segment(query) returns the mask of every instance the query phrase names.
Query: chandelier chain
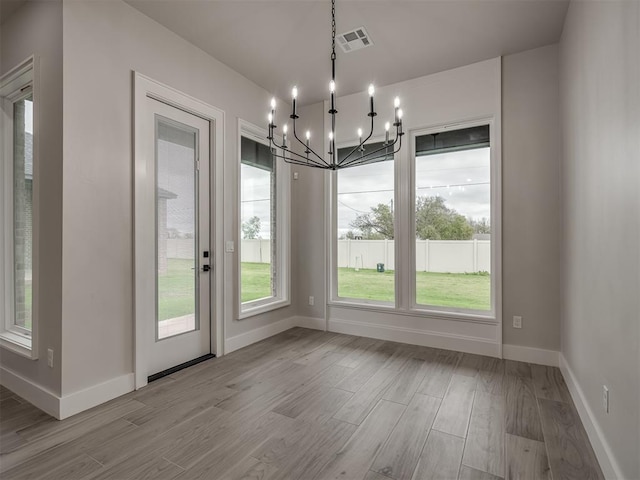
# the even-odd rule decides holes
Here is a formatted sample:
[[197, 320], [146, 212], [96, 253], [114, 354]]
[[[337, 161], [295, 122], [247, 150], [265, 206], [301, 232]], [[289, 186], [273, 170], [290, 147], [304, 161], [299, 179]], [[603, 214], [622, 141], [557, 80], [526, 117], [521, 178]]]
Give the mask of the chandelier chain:
[[336, 57], [335, 46], [336, 28], [335, 11], [335, 0], [332, 0], [332, 46], [331, 61], [335, 61]]

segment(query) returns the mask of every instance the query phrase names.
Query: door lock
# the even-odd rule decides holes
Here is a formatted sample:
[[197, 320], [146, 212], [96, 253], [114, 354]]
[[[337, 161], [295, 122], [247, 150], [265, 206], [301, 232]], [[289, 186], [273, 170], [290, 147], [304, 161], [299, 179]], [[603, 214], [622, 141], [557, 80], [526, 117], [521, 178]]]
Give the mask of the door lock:
[[202, 267], [202, 271], [207, 272], [209, 272], [211, 269], [210, 265], [203, 265]]

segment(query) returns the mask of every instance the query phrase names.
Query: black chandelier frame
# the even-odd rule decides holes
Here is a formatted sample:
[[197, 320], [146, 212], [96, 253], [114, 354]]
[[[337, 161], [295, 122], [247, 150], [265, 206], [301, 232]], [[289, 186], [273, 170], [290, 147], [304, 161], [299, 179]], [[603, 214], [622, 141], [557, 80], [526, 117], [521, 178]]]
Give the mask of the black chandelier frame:
[[[386, 157], [398, 153], [402, 146], [403, 127], [402, 120], [402, 111], [399, 107], [399, 98], [394, 99], [395, 119], [393, 125], [395, 129], [395, 138], [390, 139], [390, 123], [386, 124], [385, 140], [380, 147], [368, 152], [366, 147], [374, 132], [374, 120], [377, 115], [374, 108], [374, 85], [369, 86], [370, 109], [367, 115], [370, 119], [370, 130], [366, 138], [362, 139], [361, 130], [359, 130], [360, 138], [359, 142], [347, 155], [340, 159], [335, 144], [336, 116], [339, 112], [336, 108], [335, 88], [336, 68], [336, 52], [335, 48], [336, 26], [335, 0], [331, 0], [332, 27], [331, 62], [332, 75], [330, 85], [330, 108], [328, 112], [331, 116], [331, 131], [329, 135], [329, 142], [328, 161], [310, 147], [310, 131], [306, 135], [306, 142], [300, 139], [296, 127], [296, 120], [300, 118], [296, 111], [297, 87], [293, 87], [292, 96], [292, 113], [291, 113], [293, 137], [304, 150], [303, 154], [298, 153], [290, 148], [287, 142], [287, 127], [283, 127], [282, 144], [277, 144], [274, 132], [278, 128], [275, 124], [276, 109], [275, 98], [271, 102], [271, 111], [269, 115], [268, 136], [270, 147], [273, 151], [273, 156], [281, 159], [290, 164], [330, 170], [335, 170], [378, 162], [382, 154]], [[283, 154], [276, 153], [279, 149]]]

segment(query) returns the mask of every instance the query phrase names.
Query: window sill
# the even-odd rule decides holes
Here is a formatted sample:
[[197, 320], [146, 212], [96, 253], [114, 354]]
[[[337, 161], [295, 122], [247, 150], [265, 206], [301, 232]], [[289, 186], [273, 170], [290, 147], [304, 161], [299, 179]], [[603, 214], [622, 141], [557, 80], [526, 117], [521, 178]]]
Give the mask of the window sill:
[[32, 338], [10, 331], [5, 331], [0, 334], [0, 347], [22, 356], [33, 360], [37, 360], [37, 352], [34, 352], [32, 348]]
[[388, 314], [418, 317], [425, 317], [457, 321], [495, 325], [500, 324], [498, 320], [493, 314], [489, 313], [486, 315], [474, 313], [468, 313], [423, 309], [415, 307], [409, 310], [403, 310], [399, 309], [394, 306], [386, 306], [378, 304], [374, 304], [340, 300], [334, 300], [328, 303], [329, 307], [338, 308], [345, 308], [364, 311], [378, 312]]
[[267, 303], [260, 303], [254, 306], [245, 306], [243, 309], [242, 305], [240, 309], [240, 313], [238, 316], [238, 320], [240, 320], [261, 314], [278, 309], [288, 306], [292, 303], [287, 299], [276, 299]]

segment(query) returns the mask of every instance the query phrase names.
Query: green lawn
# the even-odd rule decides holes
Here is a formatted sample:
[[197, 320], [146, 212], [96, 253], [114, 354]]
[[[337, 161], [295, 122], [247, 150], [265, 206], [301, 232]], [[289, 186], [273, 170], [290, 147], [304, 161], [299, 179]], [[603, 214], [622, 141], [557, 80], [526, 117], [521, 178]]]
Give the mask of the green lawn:
[[241, 265], [241, 277], [242, 281], [241, 292], [241, 296], [242, 302], [245, 302], [271, 296], [271, 288], [270, 284], [271, 272], [270, 264], [242, 262]]
[[174, 318], [194, 313], [195, 284], [194, 265], [194, 261], [186, 259], [169, 259], [167, 272], [158, 278], [158, 297], [159, 301], [158, 310], [158, 314], [159, 320]]
[[[417, 295], [419, 304], [481, 310], [490, 310], [490, 276], [486, 274], [458, 274], [417, 272]], [[193, 262], [189, 260], [169, 259], [168, 272], [159, 278], [159, 312], [160, 320], [182, 316], [193, 312], [194, 285], [192, 268]], [[340, 297], [394, 302], [394, 271], [379, 273], [375, 270], [340, 268], [338, 273]], [[241, 269], [242, 281], [241, 297], [243, 302], [270, 296], [270, 265], [258, 263], [242, 263]]]
[[[454, 307], [466, 309], [485, 310], [490, 310], [490, 276], [486, 274], [456, 274], [446, 273], [416, 272], [417, 304]], [[338, 293], [340, 297], [394, 302], [394, 271], [387, 271], [380, 273], [375, 270], [362, 269], [358, 271], [348, 268], [340, 268], [338, 274]]]

